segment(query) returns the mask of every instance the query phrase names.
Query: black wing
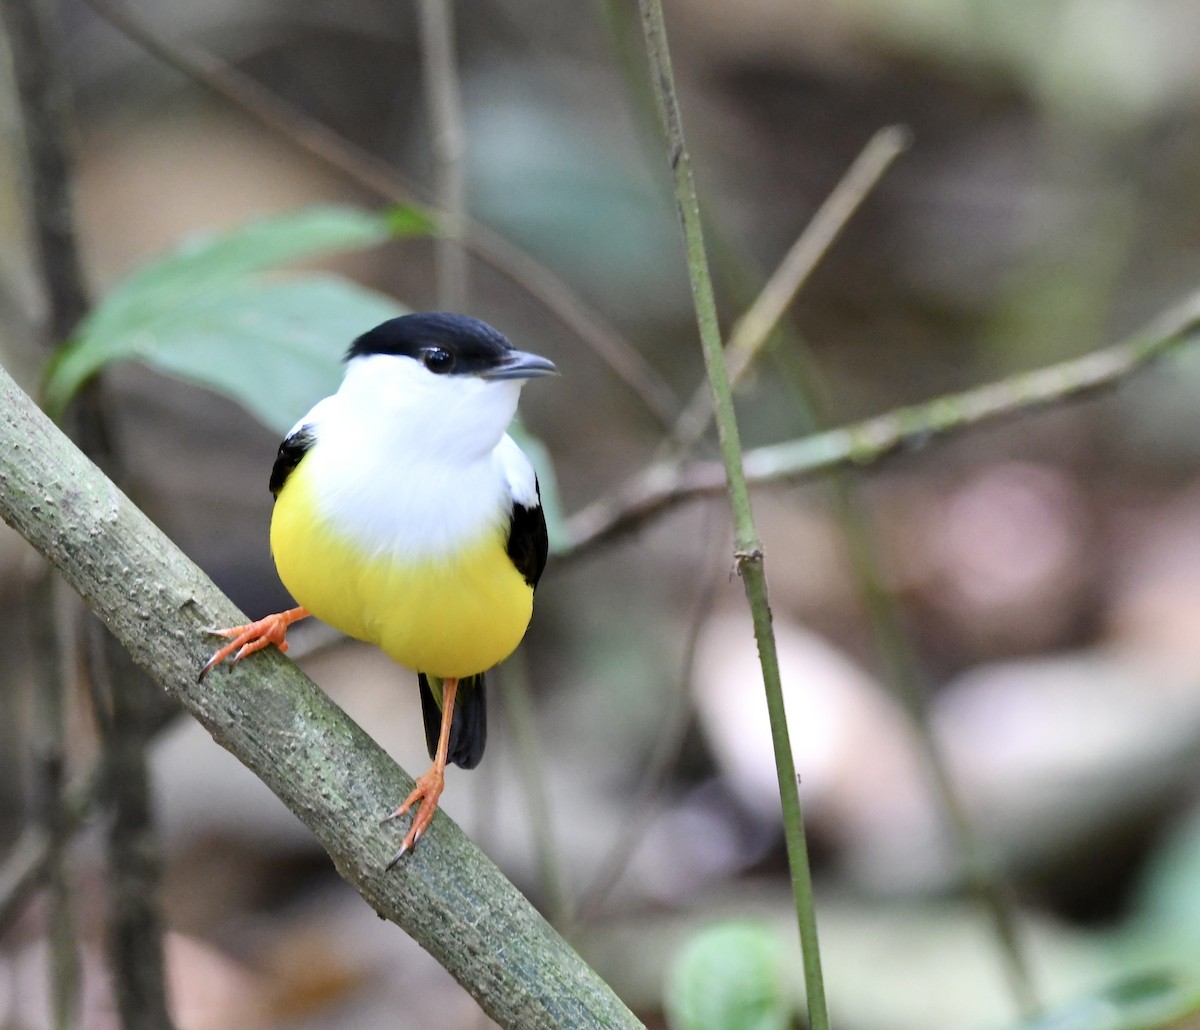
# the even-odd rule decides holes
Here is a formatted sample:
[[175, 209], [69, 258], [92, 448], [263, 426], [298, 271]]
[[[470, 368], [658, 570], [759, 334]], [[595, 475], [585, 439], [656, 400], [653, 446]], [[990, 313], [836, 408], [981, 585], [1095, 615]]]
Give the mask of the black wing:
[[269, 482], [269, 490], [277, 498], [288, 478], [314, 443], [315, 437], [311, 426], [303, 425], [283, 440], [279, 447]]
[[544, 514], [540, 501], [540, 488], [535, 481], [537, 493], [537, 502], [530, 506], [514, 502], [507, 546], [507, 553], [514, 565], [531, 587], [536, 587], [547, 561], [548, 551], [548, 539]]

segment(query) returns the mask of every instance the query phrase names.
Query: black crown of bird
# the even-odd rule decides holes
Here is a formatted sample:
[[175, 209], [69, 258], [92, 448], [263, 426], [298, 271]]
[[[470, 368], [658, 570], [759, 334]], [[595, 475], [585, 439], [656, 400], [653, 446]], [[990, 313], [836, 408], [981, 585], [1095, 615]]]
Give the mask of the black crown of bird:
[[299, 420], [280, 445], [268, 484], [275, 499], [270, 530], [271, 551], [279, 576], [298, 606], [242, 626], [210, 630], [229, 639], [201, 669], [200, 679], [222, 662], [235, 663], [271, 644], [286, 652], [286, 630], [296, 621], [313, 615], [349, 636], [376, 645], [398, 663], [417, 672], [426, 739], [433, 764], [386, 820], [402, 817], [420, 802], [391, 867], [413, 848], [431, 823], [444, 787], [447, 762], [470, 770], [481, 761], [486, 739], [485, 673], [514, 651], [529, 626], [535, 589], [547, 558], [547, 536], [538, 483], [532, 464], [507, 432], [516, 411], [521, 389], [528, 380], [557, 372], [550, 360], [514, 348], [504, 335], [477, 318], [434, 311], [392, 318], [358, 337], [349, 348], [342, 385]]

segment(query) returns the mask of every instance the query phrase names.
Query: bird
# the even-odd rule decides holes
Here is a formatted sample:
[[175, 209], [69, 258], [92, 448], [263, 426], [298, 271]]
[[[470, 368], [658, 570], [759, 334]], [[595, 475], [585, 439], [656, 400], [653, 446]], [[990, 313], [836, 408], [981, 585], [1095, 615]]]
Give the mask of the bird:
[[275, 500], [270, 527], [270, 549], [280, 578], [298, 606], [247, 624], [208, 630], [229, 640], [201, 668], [199, 679], [232, 656], [231, 665], [271, 644], [286, 652], [288, 626], [312, 615], [352, 638], [375, 644], [400, 665], [417, 673], [426, 742], [433, 763], [384, 823], [417, 809], [390, 869], [414, 848], [431, 823], [444, 787], [447, 762], [469, 770], [480, 764], [486, 740], [485, 673], [510, 655], [524, 637], [531, 618], [534, 593], [547, 561], [548, 541], [539, 483], [533, 465], [508, 432], [524, 385], [532, 379], [558, 373], [550, 359], [516, 349], [503, 334], [485, 322], [463, 314], [435, 311], [393, 317], [357, 337], [347, 350], [342, 384], [298, 421], [281, 442], [268, 483]]

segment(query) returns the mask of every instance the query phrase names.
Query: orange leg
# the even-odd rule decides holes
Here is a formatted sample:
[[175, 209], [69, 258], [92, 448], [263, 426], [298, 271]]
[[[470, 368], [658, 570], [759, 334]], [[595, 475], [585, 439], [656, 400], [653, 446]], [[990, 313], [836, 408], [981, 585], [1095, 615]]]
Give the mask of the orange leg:
[[388, 869], [394, 867], [406, 853], [414, 847], [432, 820], [444, 787], [450, 732], [458, 683], [458, 678], [445, 678], [443, 682], [442, 717], [438, 744], [433, 765], [417, 779], [413, 790], [398, 808], [385, 818], [384, 822], [395, 819], [406, 813], [417, 800], [421, 802], [400, 849], [388, 865]]
[[293, 623], [309, 616], [309, 612], [301, 606], [283, 612], [270, 615], [250, 624], [220, 629], [211, 629], [206, 632], [229, 638], [231, 642], [218, 650], [208, 661], [199, 673], [198, 681], [202, 681], [208, 672], [232, 654], [234, 663], [270, 644], [275, 644], [282, 653], [289, 649], [285, 636], [288, 627]]

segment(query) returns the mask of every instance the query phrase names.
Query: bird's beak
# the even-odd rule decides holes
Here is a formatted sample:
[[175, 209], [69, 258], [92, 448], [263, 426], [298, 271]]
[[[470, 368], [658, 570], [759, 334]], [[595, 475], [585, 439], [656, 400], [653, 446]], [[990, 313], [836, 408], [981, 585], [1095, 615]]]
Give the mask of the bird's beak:
[[531, 353], [514, 350], [506, 353], [502, 359], [493, 367], [478, 374], [486, 380], [525, 379], [557, 374], [556, 366], [549, 360]]

